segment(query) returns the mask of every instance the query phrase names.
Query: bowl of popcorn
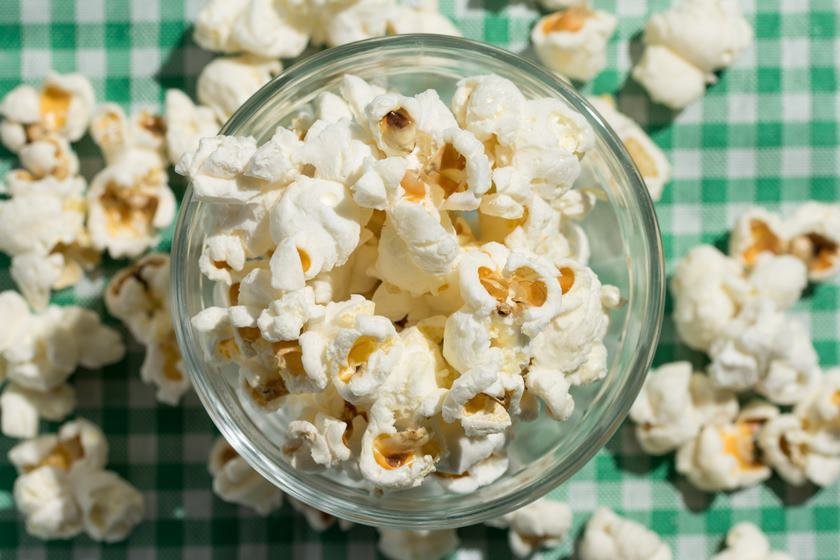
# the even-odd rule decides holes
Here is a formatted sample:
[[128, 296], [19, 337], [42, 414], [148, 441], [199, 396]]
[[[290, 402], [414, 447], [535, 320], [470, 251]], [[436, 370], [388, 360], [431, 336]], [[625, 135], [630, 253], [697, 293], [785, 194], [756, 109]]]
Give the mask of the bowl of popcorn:
[[623, 143], [584, 99], [555, 77], [507, 51], [465, 39], [427, 35], [408, 35], [359, 42], [322, 52], [288, 69], [244, 104], [215, 137], [204, 138], [176, 166], [192, 183], [184, 199], [173, 246], [173, 310], [183, 362], [208, 412], [236, 452], [265, 477], [292, 496], [338, 517], [365, 524], [421, 529], [467, 525], [502, 515], [550, 491], [584, 465], [618, 428], [639, 391], [657, 343], [663, 307], [664, 268], [657, 224], [648, 192]]

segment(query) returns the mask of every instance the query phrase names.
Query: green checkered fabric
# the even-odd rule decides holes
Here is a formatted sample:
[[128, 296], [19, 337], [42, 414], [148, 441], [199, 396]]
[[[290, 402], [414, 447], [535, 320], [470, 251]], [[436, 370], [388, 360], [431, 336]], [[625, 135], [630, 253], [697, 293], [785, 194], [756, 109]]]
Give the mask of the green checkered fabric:
[[[638, 86], [626, 77], [639, 48], [639, 33], [648, 12], [665, 8], [669, 0], [594, 0], [597, 7], [618, 14], [620, 26], [609, 47], [609, 67], [587, 88], [587, 92], [616, 94], [621, 109], [641, 122], [671, 157], [675, 177], [657, 206], [669, 266], [698, 242], [725, 246], [728, 227], [742, 210], [755, 203], [786, 212], [807, 199], [838, 200], [838, 73], [840, 32], [833, 0], [740, 0], [750, 20], [755, 23], [756, 43], [710, 88], [705, 98], [676, 117], [652, 106]], [[369, 558], [375, 554], [376, 531], [365, 527], [315, 533], [287, 506], [266, 519], [213, 497], [204, 461], [215, 431], [194, 394], [178, 408], [156, 404], [153, 389], [138, 380], [143, 350], [134, 342], [125, 361], [100, 371], [79, 371], [72, 379], [79, 397], [78, 414], [99, 423], [109, 436], [110, 467], [143, 490], [147, 505], [147, 520], [122, 544], [101, 546], [85, 537], [46, 544], [27, 536], [12, 502], [13, 467], [0, 459], [0, 559], [23, 558], [229, 558], [235, 555], [253, 558]], [[1, 0], [0, 5], [0, 95], [22, 81], [36, 82], [50, 69], [81, 72], [92, 79], [98, 99], [116, 102], [128, 108], [160, 104], [166, 87], [180, 87], [192, 95], [197, 74], [210, 57], [190, 40], [190, 24], [204, 0]], [[703, 559], [713, 554], [730, 525], [748, 519], [767, 532], [774, 548], [787, 550], [800, 560], [840, 558], [840, 484], [825, 489], [789, 487], [777, 478], [753, 488], [729, 494], [706, 495], [693, 489], [675, 473], [673, 458], [647, 458], [636, 444], [631, 426], [625, 425], [606, 447], [570, 481], [552, 493], [572, 506], [576, 532], [598, 505], [608, 506], [658, 532], [672, 546], [676, 559]], [[497, 0], [444, 0], [440, 8], [457, 22], [467, 37], [481, 39], [530, 56], [528, 32], [539, 12], [532, 3]], [[840, 289], [834, 280], [811, 289], [793, 312], [809, 326], [824, 367], [838, 365]], [[505, 532], [477, 526], [461, 530], [461, 558], [508, 556]], [[53, 296], [58, 304], [79, 303], [102, 311], [100, 297], [107, 275], [126, 263], [106, 262], [104, 275]], [[656, 363], [686, 358], [702, 366], [704, 358], [679, 345], [671, 322], [667, 319]], [[95, 145], [86, 139], [77, 145], [84, 173], [89, 179], [101, 164]], [[7, 259], [0, 256], [0, 288], [11, 288]], [[574, 538], [545, 556], [549, 558], [569, 557]], [[15, 164], [12, 155], [2, 151], [2, 171]], [[4, 457], [14, 442], [0, 437], [0, 456]]]

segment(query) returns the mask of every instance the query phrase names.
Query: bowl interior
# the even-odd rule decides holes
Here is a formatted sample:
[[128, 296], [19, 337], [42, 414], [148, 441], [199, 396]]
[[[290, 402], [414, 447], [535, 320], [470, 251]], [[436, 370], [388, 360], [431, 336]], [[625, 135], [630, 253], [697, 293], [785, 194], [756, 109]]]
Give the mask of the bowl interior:
[[606, 344], [609, 352], [609, 373], [604, 381], [573, 389], [576, 408], [570, 420], [560, 423], [544, 417], [530, 423], [515, 423], [513, 441], [509, 449], [510, 471], [498, 481], [466, 496], [419, 489], [377, 495], [328, 476], [300, 473], [287, 466], [279, 449], [284, 418], [250, 409], [239, 400], [231, 380], [236, 374], [203, 358], [199, 337], [192, 329], [188, 319], [203, 308], [218, 303], [218, 288], [199, 273], [197, 263], [203, 237], [213, 223], [213, 207], [194, 200], [188, 190], [178, 223], [173, 250], [173, 293], [179, 344], [194, 385], [213, 420], [237, 451], [262, 474], [293, 496], [330, 513], [361, 523], [412, 528], [441, 528], [476, 523], [514, 509], [551, 490], [578, 470], [606, 441], [622, 421], [637, 394], [655, 349], [661, 322], [663, 294], [663, 264], [658, 230], [650, 198], [624, 147], [593, 109], [566, 84], [513, 54], [480, 43], [441, 36], [409, 35], [361, 42], [326, 51], [297, 64], [265, 87], [243, 106], [223, 128], [223, 134], [255, 136], [259, 144], [269, 139], [277, 125], [288, 125], [297, 112], [323, 91], [336, 91], [341, 75], [351, 73], [410, 96], [432, 87], [448, 102], [459, 78], [494, 73], [514, 81], [527, 97], [556, 97], [564, 100], [588, 119], [596, 131], [597, 147], [582, 160], [584, 170], [576, 186], [596, 189], [601, 200], [582, 224], [590, 240], [590, 264], [603, 282], [618, 286], [627, 304], [612, 313]]

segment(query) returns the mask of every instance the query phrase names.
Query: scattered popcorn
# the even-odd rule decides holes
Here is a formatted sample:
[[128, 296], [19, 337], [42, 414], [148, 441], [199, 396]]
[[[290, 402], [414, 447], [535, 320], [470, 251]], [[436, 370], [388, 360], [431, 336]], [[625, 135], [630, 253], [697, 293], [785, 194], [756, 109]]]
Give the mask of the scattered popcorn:
[[765, 461], [788, 483], [799, 486], [809, 480], [821, 486], [829, 486], [840, 477], [840, 448], [836, 435], [815, 430], [810, 426], [806, 420], [794, 414], [783, 414], [767, 422], [759, 435], [759, 441]]
[[48, 176], [61, 180], [76, 176], [79, 171], [79, 161], [77, 156], [66, 139], [55, 133], [51, 132], [21, 147], [18, 154], [21, 164], [31, 175], [32, 179], [41, 179]]
[[143, 257], [131, 266], [122, 269], [113, 276], [105, 291], [105, 303], [110, 314], [120, 319], [128, 328], [136, 340], [145, 346], [146, 354], [141, 369], [141, 379], [156, 386], [158, 400], [174, 406], [191, 386], [189, 378], [186, 374], [176, 342], [169, 301], [169, 287], [170, 267], [169, 256], [161, 253], [152, 253]]
[[118, 104], [106, 103], [96, 108], [90, 124], [90, 134], [102, 152], [107, 165], [113, 165], [123, 159], [132, 157], [135, 150], [145, 151], [157, 157], [161, 166], [165, 166], [166, 156], [165, 157], [166, 126], [162, 117], [148, 109], [141, 110], [133, 113], [129, 118]]
[[37, 436], [40, 418], [55, 421], [61, 420], [72, 412], [76, 406], [76, 397], [74, 389], [66, 383], [48, 391], [36, 391], [11, 382], [5, 386], [0, 397], [0, 431], [8, 437], [25, 438], [31, 438]]
[[753, 207], [741, 214], [731, 231], [729, 246], [729, 255], [738, 260], [747, 268], [752, 268], [762, 255], [779, 255], [785, 252], [788, 240], [785, 224], [780, 216], [758, 207]]
[[757, 297], [769, 300], [780, 310], [788, 309], [798, 301], [807, 285], [808, 280], [807, 269], [801, 261], [790, 255], [773, 256], [769, 255], [762, 255], [756, 262], [749, 274], [748, 279]]
[[790, 241], [789, 250], [790, 254], [802, 260], [807, 265], [809, 279], [816, 282], [822, 282], [836, 275], [840, 267], [840, 209], [839, 205], [814, 202], [809, 202], [799, 206], [793, 215], [789, 218], [788, 231]]
[[281, 490], [270, 483], [251, 467], [236, 452], [223, 438], [219, 436], [211, 449], [208, 464], [208, 469], [213, 479], [213, 491], [221, 498], [226, 501], [252, 508], [262, 515], [267, 515], [281, 506], [283, 501], [283, 494]]
[[327, 513], [321, 511], [303, 502], [289, 496], [287, 498], [293, 509], [303, 515], [311, 529], [317, 532], [322, 532], [331, 527], [337, 520], [339, 527], [343, 530], [347, 530], [352, 527], [352, 523], [346, 520], [337, 518]]
[[554, 11], [575, 6], [587, 6], [590, 0], [539, 0], [539, 5], [544, 9], [548, 11]]
[[694, 486], [701, 490], [711, 492], [741, 488], [751, 486], [769, 478], [771, 471], [762, 461], [756, 441], [763, 427], [779, 415], [778, 409], [773, 405], [756, 401], [743, 409], [734, 422], [716, 421], [703, 427], [695, 438], [682, 446], [676, 454], [676, 470], [685, 475]]
[[636, 522], [619, 516], [607, 508], [601, 507], [596, 510], [587, 524], [578, 552], [581, 560], [668, 560], [672, 559], [672, 553], [667, 544], [663, 543], [657, 535], [640, 524]]
[[144, 516], [143, 494], [113, 472], [104, 470], [107, 460], [108, 449], [104, 434], [96, 425], [82, 418], [64, 424], [56, 435], [45, 435], [22, 442], [9, 450], [9, 460], [16, 468], [19, 474], [14, 487], [15, 503], [26, 519], [27, 533], [42, 539], [70, 538], [85, 530], [93, 540], [109, 542], [123, 541]]
[[531, 34], [536, 53], [540, 61], [550, 69], [568, 78], [581, 81], [590, 81], [606, 67], [606, 45], [618, 25], [616, 17], [604, 11], [594, 10], [586, 5], [577, 5], [545, 16], [538, 21]]
[[783, 552], [771, 551], [768, 539], [758, 527], [748, 522], [741, 522], [730, 529], [726, 538], [726, 548], [721, 552], [713, 556], [711, 560], [793, 560], [793, 556]]
[[803, 324], [791, 319], [775, 309], [773, 303], [760, 299], [747, 302], [736, 317], [728, 324], [710, 346], [709, 355], [712, 360], [709, 370], [709, 376], [717, 387], [740, 392], [752, 388], [773, 402], [780, 404], [794, 404], [803, 398], [813, 387], [821, 374], [817, 355], [807, 331]]
[[225, 122], [249, 98], [281, 71], [282, 66], [279, 61], [251, 55], [240, 55], [231, 57], [220, 57], [213, 60], [203, 68], [196, 85], [197, 97], [200, 103], [212, 109], [220, 122]]
[[26, 85], [20, 85], [7, 93], [0, 103], [0, 112], [4, 119], [0, 127], [0, 139], [10, 151], [17, 153], [29, 143], [46, 139], [52, 132], [69, 141], [76, 141], [84, 135], [90, 119], [94, 103], [94, 94], [90, 82], [80, 74], [58, 74], [50, 71], [39, 89]]
[[[596, 202], [596, 193], [572, 189], [581, 168], [579, 160], [594, 146], [595, 136], [585, 119], [559, 100], [526, 99], [513, 83], [493, 75], [460, 80], [450, 109], [433, 89], [408, 97], [347, 74], [335, 92], [321, 93], [292, 129], [280, 127], [260, 147], [254, 138], [220, 136], [205, 138], [180, 158], [177, 171], [190, 177], [196, 197], [214, 207], [215, 227], [203, 240], [198, 270], [219, 287], [217, 302], [191, 318], [208, 360], [234, 366], [237, 395], [251, 411], [279, 414], [283, 421], [282, 450], [291, 467], [306, 472], [337, 472], [374, 491], [407, 489], [429, 483], [446, 492], [470, 493], [507, 473], [509, 430], [517, 418], [535, 418], [542, 399], [550, 417], [565, 420], [575, 405], [569, 388], [603, 379], [607, 372], [606, 335], [610, 310], [623, 303], [616, 287], [602, 286], [594, 272], [576, 259], [588, 258], [584, 230], [567, 220], [582, 220]], [[368, 2], [344, 15], [362, 18], [377, 2]]]
[[378, 550], [387, 558], [393, 560], [421, 560], [438, 559], [449, 554], [457, 549], [459, 542], [455, 529], [446, 529], [433, 531], [425, 530], [416, 531], [377, 527], [379, 534]]
[[651, 197], [654, 201], [658, 201], [665, 185], [671, 179], [671, 166], [663, 152], [634, 121], [616, 109], [614, 99], [608, 96], [591, 98], [588, 99], [613, 129], [621, 140], [637, 167], [646, 184]]
[[717, 81], [714, 72], [729, 66], [737, 55], [751, 44], [753, 39], [752, 29], [740, 13], [735, 2], [724, 0], [682, 0], [668, 10], [653, 15], [645, 26], [644, 39], [646, 47], [642, 56], [632, 73], [634, 78], [646, 89], [653, 100], [675, 110], [681, 110], [703, 96], [706, 84]]
[[391, 35], [414, 33], [432, 33], [459, 37], [462, 35], [460, 31], [449, 19], [438, 11], [438, 0], [416, 0], [408, 4], [399, 4], [393, 8], [386, 24], [386, 34]]
[[650, 454], [659, 455], [675, 450], [696, 437], [702, 426], [710, 422], [726, 422], [734, 419], [738, 411], [738, 404], [734, 394], [724, 390], [716, 389], [706, 375], [694, 372], [690, 362], [677, 362], [664, 365], [649, 373], [642, 390], [631, 408], [630, 417], [636, 424], [636, 436], [643, 449]]
[[201, 105], [197, 105], [182, 91], [175, 89], [170, 89], [166, 91], [164, 119], [165, 123], [165, 137], [169, 161], [173, 164], [177, 164], [183, 154], [193, 152], [198, 148], [199, 140], [205, 137], [215, 136], [218, 132], [220, 125], [219, 121], [211, 108]]
[[541, 549], [558, 547], [564, 539], [572, 525], [572, 514], [570, 509], [565, 503], [546, 498], [542, 498], [486, 524], [501, 528], [509, 528], [508, 537], [510, 547], [518, 558], [529, 558]]

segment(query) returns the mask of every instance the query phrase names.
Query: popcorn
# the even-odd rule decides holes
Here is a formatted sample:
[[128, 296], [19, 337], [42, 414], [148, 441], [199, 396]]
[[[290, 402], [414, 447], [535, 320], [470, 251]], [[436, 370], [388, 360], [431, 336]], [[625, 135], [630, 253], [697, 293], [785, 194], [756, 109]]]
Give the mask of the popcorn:
[[536, 53], [540, 61], [550, 69], [564, 76], [575, 80], [588, 81], [594, 78], [606, 65], [606, 44], [616, 29], [617, 19], [610, 13], [594, 10], [584, 5], [568, 8], [543, 17], [538, 21], [531, 34]]
[[840, 252], [838, 248], [840, 244], [840, 206], [833, 204], [828, 204], [813, 202], [809, 202], [800, 206], [789, 220], [789, 226], [790, 243], [789, 252], [803, 261], [808, 269], [809, 279], [816, 282], [824, 281], [835, 275], [840, 268]]
[[632, 71], [632, 77], [643, 87], [654, 102], [659, 103], [673, 110], [680, 110], [692, 104], [704, 95], [707, 82], [711, 77], [666, 47], [659, 45], [647, 45], [644, 50], [642, 56]]
[[703, 425], [709, 422], [726, 422], [734, 419], [738, 411], [738, 404], [733, 393], [723, 390], [715, 389], [707, 375], [693, 372], [690, 362], [676, 362], [664, 365], [648, 374], [642, 390], [630, 410], [630, 417], [636, 424], [636, 436], [642, 448], [649, 454], [660, 455], [675, 450], [695, 437]]
[[460, 474], [450, 474], [442, 472], [436, 472], [438, 484], [447, 491], [459, 494], [471, 494], [479, 488], [490, 484], [497, 480], [507, 472], [509, 465], [509, 461], [505, 453], [496, 453], [476, 463]]
[[711, 345], [709, 352], [712, 362], [709, 368], [709, 375], [716, 386], [736, 391], [742, 391], [752, 388], [773, 402], [781, 404], [794, 404], [805, 396], [817, 381], [820, 374], [817, 356], [807, 331], [800, 322], [791, 320], [777, 310], [771, 302], [764, 300], [755, 300], [747, 303]]
[[529, 558], [541, 548], [554, 548], [560, 545], [571, 527], [572, 521], [572, 514], [570, 509], [565, 503], [545, 498], [540, 498], [525, 506], [488, 523], [492, 526], [502, 528], [509, 528], [508, 537], [510, 548], [518, 558]]
[[107, 250], [112, 258], [135, 257], [158, 242], [158, 233], [174, 219], [176, 206], [174, 195], [169, 187], [166, 172], [162, 167], [158, 156], [145, 151], [134, 150], [96, 175], [87, 194], [88, 214], [88, 226], [93, 246], [99, 250]]
[[103, 432], [94, 424], [82, 418], [64, 424], [55, 435], [44, 435], [19, 443], [9, 451], [8, 459], [15, 467], [20, 475], [45, 466], [52, 467], [72, 475], [93, 472], [103, 469], [107, 461], [108, 448]]
[[828, 486], [840, 477], [840, 447], [836, 450], [821, 448], [819, 438], [804, 419], [794, 414], [782, 414], [768, 422], [759, 434], [759, 442], [765, 462], [773, 468], [788, 483], [799, 486], [809, 480], [821, 486]]
[[10, 274], [15, 283], [19, 287], [22, 294], [34, 309], [44, 309], [49, 303], [51, 287], [59, 283], [64, 267], [64, 257], [60, 254], [53, 254], [45, 256], [37, 253], [27, 253], [14, 256], [11, 263]]
[[320, 30], [314, 30], [312, 39], [315, 44], [325, 44], [329, 47], [341, 45], [374, 37], [382, 36], [385, 34], [389, 13], [394, 3], [389, 0], [357, 0], [328, 15]]
[[249, 4], [249, 0], [212, 0], [204, 5], [197, 15], [193, 31], [193, 38], [198, 45], [205, 49], [212, 51], [218, 51], [228, 53], [237, 51], [231, 36], [234, 24], [239, 16]]
[[124, 540], [144, 516], [145, 510], [142, 493], [112, 471], [99, 471], [79, 478], [73, 486], [74, 494], [82, 512], [84, 527], [89, 536], [94, 540], [111, 543]]
[[378, 544], [379, 551], [387, 558], [394, 560], [424, 560], [446, 556], [458, 548], [459, 542], [456, 531], [452, 529], [446, 529], [433, 531], [427, 530], [421, 530], [417, 531], [377, 527], [380, 536]]
[[111, 165], [126, 157], [131, 157], [132, 150], [145, 150], [158, 157], [162, 167], [165, 163], [165, 156], [166, 126], [163, 118], [147, 109], [139, 111], [128, 117], [118, 105], [111, 103], [106, 103], [97, 108], [92, 118], [90, 126], [91, 136], [102, 151], [106, 164]]
[[294, 510], [302, 514], [305, 518], [311, 529], [317, 532], [323, 532], [338, 521], [339, 527], [343, 530], [348, 530], [353, 524], [346, 520], [337, 518], [327, 513], [321, 511], [303, 502], [288, 496], [288, 500]]
[[734, 423], [716, 422], [704, 426], [695, 438], [682, 446], [677, 453], [676, 460], [677, 471], [685, 475], [694, 486], [702, 490], [710, 492], [733, 489], [751, 486], [768, 478], [771, 473], [770, 468], [761, 462], [756, 440], [763, 426], [780, 414], [775, 406], [755, 401], [741, 411]]
[[223, 438], [219, 437], [212, 446], [208, 463], [208, 469], [213, 479], [213, 491], [225, 501], [245, 506], [253, 509], [263, 516], [267, 515], [281, 506], [283, 501], [283, 494], [281, 490], [262, 477], [259, 473], [249, 466]]
[[680, 339], [693, 349], [704, 351], [708, 351], [713, 341], [718, 338], [737, 313], [739, 308], [749, 292], [749, 286], [743, 277], [743, 271], [739, 263], [728, 258], [712, 246], [702, 245], [693, 249], [677, 263], [671, 282], [671, 288], [675, 303], [674, 319]]
[[345, 121], [339, 121], [335, 123], [327, 123], [323, 121], [316, 121], [307, 132], [301, 152], [300, 157], [303, 164], [311, 165], [314, 169], [313, 177], [348, 184], [352, 184], [360, 174], [365, 159], [372, 155], [372, 148], [358, 138], [362, 132]]
[[94, 94], [90, 82], [80, 74], [58, 74], [50, 71], [39, 90], [28, 85], [20, 85], [9, 92], [0, 102], [0, 113], [4, 117], [0, 139], [8, 149], [16, 153], [24, 147], [27, 143], [42, 139], [50, 133], [54, 133], [70, 141], [76, 141], [85, 133], [94, 104]]
[[240, 106], [259, 89], [270, 81], [272, 77], [281, 71], [282, 66], [279, 61], [248, 55], [221, 57], [215, 59], [205, 66], [198, 78], [196, 86], [197, 96], [200, 103], [211, 108], [220, 122], [227, 121]]
[[525, 110], [526, 100], [517, 87], [509, 80], [493, 75], [488, 75], [463, 79], [459, 81], [451, 103], [452, 111], [461, 127], [471, 132], [482, 142], [495, 138], [501, 145], [508, 146], [513, 143], [518, 132], [520, 121]]
[[503, 403], [484, 393], [497, 381], [496, 363], [485, 367], [478, 367], [468, 370], [455, 380], [443, 403], [442, 414], [443, 419], [448, 422], [460, 421], [466, 436], [471, 437], [480, 437], [503, 432], [511, 426], [511, 418]]
[[30, 438], [37, 435], [40, 418], [55, 421], [61, 420], [73, 411], [76, 406], [76, 397], [74, 389], [68, 384], [61, 385], [54, 389], [46, 392], [35, 391], [12, 382], [7, 384], [0, 396], [0, 429], [7, 437]]
[[348, 105], [357, 123], [366, 122], [366, 107], [374, 98], [385, 93], [384, 88], [366, 81], [359, 77], [350, 74], [346, 74], [341, 77], [341, 82], [339, 86], [339, 93]]
[[773, 256], [783, 254], [788, 241], [786, 229], [781, 217], [758, 207], [748, 209], [739, 217], [731, 232], [729, 247], [730, 256], [742, 262], [745, 267], [752, 268], [763, 254], [768, 254]]
[[[250, 0], [235, 20], [231, 28], [229, 41], [234, 47], [233, 51], [241, 51], [265, 58], [292, 58], [301, 54], [307, 45], [308, 38], [307, 25], [304, 17], [293, 3], [277, 3], [270, 0]], [[211, 46], [210, 50], [219, 50]]]
[[588, 522], [578, 551], [580, 556], [581, 560], [668, 560], [672, 559], [672, 553], [668, 545], [662, 542], [658, 535], [636, 522], [619, 516], [607, 508], [601, 507], [596, 510]]
[[415, 33], [432, 33], [460, 37], [462, 35], [459, 29], [445, 16], [438, 12], [438, 0], [423, 0], [407, 5], [401, 4], [394, 7], [386, 24], [386, 34], [393, 35]]
[[776, 256], [762, 255], [757, 261], [748, 276], [748, 280], [752, 286], [758, 298], [771, 300], [778, 310], [782, 310], [792, 307], [800, 298], [808, 282], [807, 270], [804, 264], [793, 256], [787, 255]]
[[726, 538], [726, 549], [713, 556], [711, 560], [793, 560], [793, 556], [783, 552], [771, 551], [768, 539], [757, 526], [749, 522], [741, 522], [730, 529]]
[[664, 187], [671, 178], [671, 166], [662, 150], [655, 144], [639, 125], [616, 109], [614, 99], [606, 96], [588, 99], [613, 129], [621, 140], [637, 167], [648, 189], [651, 198], [655, 201], [659, 200]]
[[177, 164], [183, 154], [193, 152], [197, 149], [201, 138], [215, 136], [220, 128], [220, 124], [212, 109], [202, 105], [197, 105], [182, 91], [175, 89], [166, 90], [164, 117], [166, 146], [169, 160], [172, 164]]
[[16, 506], [25, 519], [26, 532], [35, 537], [43, 539], [69, 539], [79, 534], [83, 526], [82, 515], [67, 481], [67, 475], [59, 468], [48, 466], [42, 466], [20, 476], [15, 480], [13, 492]]
[[75, 189], [84, 187], [84, 183], [73, 185], [73, 190], [63, 196], [36, 191], [0, 201], [0, 251], [14, 256], [31, 252], [43, 255], [48, 254], [60, 244], [69, 245], [75, 241], [84, 225], [84, 201]]
[[30, 173], [32, 178], [39, 179], [49, 176], [54, 177], [60, 181], [77, 175], [79, 170], [79, 163], [78, 158], [66, 139], [54, 133], [47, 133], [41, 137], [21, 147], [18, 154], [22, 166]]

